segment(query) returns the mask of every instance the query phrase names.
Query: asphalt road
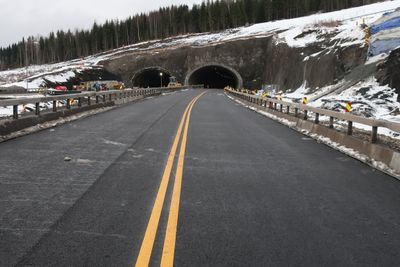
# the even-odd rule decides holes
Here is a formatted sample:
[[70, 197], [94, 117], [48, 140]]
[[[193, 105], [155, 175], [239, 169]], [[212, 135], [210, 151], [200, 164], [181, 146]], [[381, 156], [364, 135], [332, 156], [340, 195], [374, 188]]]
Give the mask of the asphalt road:
[[[151, 266], [158, 266], [171, 260], [175, 266], [400, 266], [400, 182], [336, 151], [235, 103], [218, 90], [208, 90], [190, 107], [189, 103], [204, 90], [189, 90], [131, 104], [100, 114], [0, 144], [0, 266], [133, 266], [147, 257]], [[64, 161], [64, 157], [71, 157], [72, 161]], [[164, 181], [166, 186], [164, 195], [162, 190]]]

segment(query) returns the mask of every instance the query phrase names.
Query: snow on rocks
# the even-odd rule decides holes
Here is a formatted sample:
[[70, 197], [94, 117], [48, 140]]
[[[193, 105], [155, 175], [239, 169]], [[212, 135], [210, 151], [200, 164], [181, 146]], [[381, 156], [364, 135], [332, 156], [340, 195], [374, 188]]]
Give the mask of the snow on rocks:
[[[400, 104], [397, 100], [398, 96], [393, 88], [392, 88], [387, 85], [381, 86], [373, 76], [369, 78], [349, 87], [337, 94], [336, 94], [334, 89], [340, 88], [345, 83], [341, 83], [324, 87], [312, 92], [306, 85], [306, 83], [293, 92], [289, 93], [283, 95], [283, 100], [286, 101], [298, 102], [301, 98], [305, 96], [310, 100], [309, 105], [313, 107], [327, 109], [345, 113], [345, 107], [347, 103], [352, 103], [352, 114], [371, 118], [396, 122], [400, 122]], [[380, 129], [380, 133], [392, 137], [399, 138], [399, 134], [385, 129]], [[354, 127], [364, 129], [364, 126], [355, 124]], [[318, 98], [318, 96], [325, 92], [329, 92], [326, 95]], [[321, 122], [325, 119], [328, 120], [329, 118], [320, 117]], [[311, 100], [316, 99], [315, 102]]]

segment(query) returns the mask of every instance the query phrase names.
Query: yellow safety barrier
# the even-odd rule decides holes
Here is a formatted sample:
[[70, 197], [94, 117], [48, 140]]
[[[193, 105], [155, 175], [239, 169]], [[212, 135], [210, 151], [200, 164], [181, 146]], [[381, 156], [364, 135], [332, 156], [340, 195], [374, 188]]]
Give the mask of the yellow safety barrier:
[[345, 107], [345, 112], [347, 113], [351, 112], [352, 106], [352, 102], [348, 102]]

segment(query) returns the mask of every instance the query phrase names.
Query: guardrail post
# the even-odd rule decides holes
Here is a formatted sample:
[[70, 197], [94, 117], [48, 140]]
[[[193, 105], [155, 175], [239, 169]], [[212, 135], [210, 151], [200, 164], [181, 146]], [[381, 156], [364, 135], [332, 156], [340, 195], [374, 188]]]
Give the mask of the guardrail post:
[[89, 107], [91, 104], [91, 97], [89, 95], [87, 100]]
[[286, 113], [289, 114], [290, 112], [290, 106], [287, 106], [286, 109]]
[[274, 110], [277, 110], [277, 103], [274, 103]]
[[40, 114], [40, 104], [41, 103], [37, 102], [35, 104], [35, 114], [39, 116]]
[[280, 112], [283, 112], [283, 104], [280, 104]]
[[96, 104], [100, 103], [99, 102], [99, 97], [100, 96], [96, 95]]
[[18, 105], [13, 105], [13, 119], [18, 119]]
[[372, 128], [371, 139], [371, 143], [377, 143], [378, 128], [377, 126], [373, 126]]
[[308, 111], [306, 110], [304, 110], [304, 120], [307, 120], [308, 118]]
[[332, 129], [334, 128], [334, 117], [331, 116], [329, 120], [329, 128]]
[[298, 117], [298, 108], [296, 106], [295, 111], [295, 117]]
[[107, 102], [106, 101], [106, 95], [104, 95], [106, 94], [102, 95], [103, 103]]
[[70, 99], [65, 100], [67, 101], [66, 107], [68, 108], [66, 109], [71, 109]]
[[55, 100], [51, 101], [54, 102], [52, 104], [52, 108], [53, 112], [57, 112], [57, 101]]
[[82, 99], [80, 96], [78, 99], [78, 107], [81, 107], [82, 105]]
[[352, 135], [353, 131], [353, 122], [352, 121], [348, 121], [348, 124], [347, 135]]
[[109, 100], [111, 103], [112, 99], [112, 94], [109, 94]]
[[319, 113], [316, 113], [315, 116], [315, 124], [319, 124]]

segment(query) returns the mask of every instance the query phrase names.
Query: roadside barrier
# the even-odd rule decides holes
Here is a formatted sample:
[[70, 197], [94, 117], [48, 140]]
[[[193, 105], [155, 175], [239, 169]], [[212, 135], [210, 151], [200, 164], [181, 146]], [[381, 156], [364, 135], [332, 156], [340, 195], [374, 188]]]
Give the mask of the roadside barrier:
[[96, 104], [101, 103], [113, 102], [119, 99], [132, 98], [143, 96], [143, 97], [158, 94], [166, 90], [163, 88], [152, 88], [150, 89], [140, 89], [136, 90], [132, 89], [120, 90], [84, 92], [83, 93], [59, 95], [55, 96], [49, 96], [26, 98], [14, 99], [0, 100], [0, 106], [6, 107], [11, 105], [13, 108], [13, 119], [17, 121], [20, 117], [19, 106], [23, 106], [23, 113], [26, 113], [26, 105], [31, 104], [35, 105], [34, 111], [35, 115], [40, 116], [42, 111], [41, 104], [44, 103], [51, 103], [51, 112], [56, 112], [59, 108], [58, 104], [60, 101], [65, 102], [65, 108], [69, 110], [75, 107], [81, 108], [84, 101], [88, 107], [93, 104], [92, 98]]
[[112, 90], [108, 91], [94, 91], [71, 94], [57, 95], [25, 98], [0, 100], [0, 107], [12, 107], [12, 115], [0, 118], [0, 141], [10, 134], [35, 125], [80, 113], [104, 107], [109, 107], [142, 99], [147, 97], [154, 96], [169, 92], [192, 88], [203, 88], [199, 85], [193, 86], [186, 86], [170, 88], [166, 87], [139, 89]]
[[[13, 114], [12, 118], [15, 120], [19, 119], [22, 113], [27, 113], [26, 105], [31, 104], [35, 106], [34, 110], [36, 115], [39, 116], [43, 110], [40, 104], [47, 103], [51, 103], [52, 109], [53, 112], [57, 112], [60, 107], [60, 103], [65, 103], [62, 105], [68, 110], [72, 109], [75, 107], [82, 107], [84, 103], [88, 106], [92, 106], [94, 101], [97, 104], [101, 103], [118, 102], [118, 100], [127, 100], [151, 96], [160, 94], [164, 92], [172, 91], [190, 88], [200, 88], [200, 85], [188, 86], [170, 88], [166, 87], [139, 89], [112, 90], [106, 91], [91, 91], [73, 94], [54, 95], [48, 96], [27, 98], [13, 99], [0, 100], [0, 106], [4, 107], [11, 106], [13, 107]], [[19, 112], [19, 106], [22, 106], [22, 112]]]
[[[293, 114], [293, 116], [298, 118], [302, 113], [302, 119], [307, 120], [311, 112], [315, 115], [314, 124], [320, 124], [320, 116], [324, 115], [329, 117], [329, 128], [333, 130], [334, 126], [335, 120], [347, 121], [347, 135], [353, 135], [353, 123], [357, 123], [371, 127], [370, 136], [370, 142], [375, 144], [378, 140], [378, 128], [380, 127], [389, 129], [396, 133], [400, 133], [400, 123], [396, 123], [388, 121], [372, 119], [362, 117], [347, 113], [342, 113], [324, 109], [311, 107], [307, 105], [303, 104], [287, 102], [276, 99], [268, 98], [264, 98], [260, 96], [252, 95], [240, 92], [227, 88], [226, 92], [244, 100], [248, 101], [252, 103], [288, 114]], [[351, 103], [347, 103], [346, 108], [351, 108]]]

